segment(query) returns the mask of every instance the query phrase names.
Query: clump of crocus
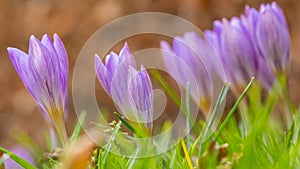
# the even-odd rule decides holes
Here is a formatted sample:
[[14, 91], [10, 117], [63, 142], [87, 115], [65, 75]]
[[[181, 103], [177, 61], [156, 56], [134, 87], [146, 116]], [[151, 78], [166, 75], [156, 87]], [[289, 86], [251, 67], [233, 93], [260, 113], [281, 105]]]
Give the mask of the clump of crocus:
[[186, 88], [189, 81], [190, 85], [190, 93], [193, 99], [197, 102], [204, 113], [208, 113], [210, 106], [210, 101], [212, 94], [212, 80], [213, 70], [211, 62], [211, 58], [209, 58], [210, 53], [208, 51], [208, 42], [201, 38], [194, 32], [186, 32], [183, 36], [175, 37], [172, 44], [173, 50], [167, 42], [163, 41], [161, 43], [162, 54], [164, 61], [166, 67], [171, 76], [181, 85]]
[[[213, 31], [206, 31], [205, 36], [215, 47], [224, 67], [225, 76], [221, 75], [220, 71], [217, 71], [223, 79], [229, 81], [233, 86], [233, 90], [239, 94], [249, 81], [252, 76], [256, 76], [261, 82], [266, 89], [268, 89], [272, 86], [275, 76], [279, 75], [286, 74], [289, 60], [290, 43], [290, 39], [286, 22], [283, 12], [277, 4], [274, 1], [272, 4], [262, 5], [260, 6], [260, 10], [258, 11], [253, 8], [246, 6], [245, 14], [240, 17], [233, 17], [229, 22], [226, 18], [221, 21], [215, 21]], [[218, 69], [219, 64], [214, 68]]]
[[136, 71], [136, 67], [135, 60], [126, 42], [124, 46], [120, 51], [119, 55], [113, 52], [106, 56], [105, 61], [105, 66], [102, 62], [100, 57], [96, 54], [94, 60], [96, 72], [98, 79], [102, 86], [105, 90], [112, 98], [121, 112], [123, 114], [129, 119], [144, 123], [147, 123], [148, 127], [150, 127], [152, 123], [150, 123], [153, 115], [152, 108], [152, 104], [153, 100], [152, 95], [152, 87], [150, 79], [148, 74], [146, 70], [142, 67], [142, 71]]
[[250, 32], [259, 60], [259, 78], [265, 87], [266, 89], [270, 89], [274, 81], [275, 77], [283, 76], [287, 76], [287, 70], [289, 62], [290, 44], [290, 38], [286, 21], [283, 12], [277, 4], [274, 2], [271, 4], [261, 4], [259, 11], [246, 5], [245, 11], [245, 15], [242, 15], [241, 18], [242, 22], [247, 26]]
[[226, 18], [221, 21], [214, 21], [214, 32], [207, 31], [205, 34], [206, 36], [216, 47], [217, 52], [224, 67], [225, 76], [221, 75], [223, 79], [228, 81], [232, 84], [234, 92], [240, 94], [243, 90], [250, 80], [252, 76], [255, 76], [258, 70], [258, 63], [257, 54], [248, 30], [238, 17], [233, 17], [229, 22]]
[[246, 21], [250, 22], [249, 26], [252, 26], [251, 29], [254, 40], [254, 43], [262, 61], [266, 64], [260, 67], [260, 71], [268, 71], [269, 76], [262, 75], [260, 79], [263, 81], [273, 84], [275, 76], [281, 87], [283, 96], [284, 97], [283, 102], [286, 103], [290, 113], [295, 114], [296, 111], [290, 99], [288, 87], [288, 68], [290, 57], [290, 38], [287, 23], [283, 12], [279, 6], [274, 2], [271, 4], [262, 4], [258, 11], [253, 8], [247, 6], [245, 14], [246, 16]]
[[290, 38], [288, 29], [284, 14], [280, 7], [274, 2], [271, 4], [266, 4], [268, 5], [263, 4], [261, 5], [259, 11], [249, 7], [246, 7], [246, 16], [248, 20], [252, 21], [251, 25], [252, 34], [254, 38], [254, 42], [257, 47], [259, 54], [262, 56], [270, 70], [276, 75], [281, 74], [286, 74], [287, 69], [289, 61], [290, 53]]
[[13, 65], [26, 88], [33, 97], [44, 117], [54, 129], [59, 142], [64, 146], [67, 144], [67, 136], [64, 121], [64, 117], [67, 113], [68, 91], [67, 83], [68, 77], [68, 60], [66, 51], [62, 41], [57, 34], [53, 35], [53, 42], [48, 35], [44, 35], [41, 41], [32, 35], [29, 41], [29, 49], [28, 54], [18, 49], [9, 47], [7, 50]]

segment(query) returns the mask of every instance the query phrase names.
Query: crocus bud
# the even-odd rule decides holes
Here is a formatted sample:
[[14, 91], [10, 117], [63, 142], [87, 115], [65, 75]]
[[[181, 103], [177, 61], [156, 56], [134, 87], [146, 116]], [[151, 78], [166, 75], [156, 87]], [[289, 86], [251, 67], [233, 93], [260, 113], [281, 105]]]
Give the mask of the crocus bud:
[[97, 76], [102, 86], [105, 90], [110, 96], [116, 104], [122, 114], [126, 115], [126, 117], [137, 122], [146, 124], [148, 128], [152, 128], [153, 110], [153, 101], [152, 84], [149, 76], [147, 72], [143, 66], [142, 66], [140, 71], [137, 71], [136, 68], [135, 60], [128, 46], [125, 42], [125, 44], [118, 56], [112, 51], [110, 55], [106, 56], [105, 65], [102, 62], [99, 56], [95, 55], [95, 67]]
[[239, 18], [234, 17], [229, 21], [225, 19], [221, 21], [214, 21], [214, 31], [216, 38], [210, 39], [217, 47], [218, 53], [223, 64], [225, 73], [225, 76], [220, 76], [232, 84], [233, 90], [238, 94], [240, 94], [248, 83], [250, 81], [251, 77], [256, 75], [258, 69], [258, 65], [257, 54], [254, 46], [251, 39], [249, 31], [243, 24]]
[[124, 46], [120, 51], [119, 55], [113, 52], [106, 56], [104, 65], [99, 55], [95, 55], [94, 64], [97, 76], [99, 81], [104, 89], [113, 100], [116, 104], [117, 108], [125, 115], [129, 116], [130, 109], [130, 104], [128, 100], [128, 89], [127, 84], [129, 75], [128, 72], [130, 66], [136, 68], [135, 60], [126, 42]]
[[161, 44], [162, 54], [164, 61], [165, 66], [170, 74], [179, 84], [185, 88], [187, 87], [188, 81], [190, 84], [190, 94], [195, 101], [197, 102], [204, 113], [208, 113], [210, 105], [210, 101], [212, 94], [212, 67], [211, 58], [208, 57], [209, 53], [208, 44], [205, 40], [201, 38], [194, 32], [186, 32], [183, 36], [175, 37], [172, 44], [173, 48], [166, 42], [162, 41]]
[[153, 106], [154, 100], [153, 95], [152, 84], [149, 76], [147, 72], [143, 66], [141, 66], [141, 69], [142, 70], [138, 71], [132, 67], [129, 68], [128, 90], [129, 92], [129, 102], [130, 100], [132, 110], [138, 122], [141, 122], [147, 124], [148, 128], [152, 128], [153, 114]]
[[258, 48], [262, 55], [266, 63], [272, 72], [276, 75], [286, 73], [289, 62], [290, 52], [290, 38], [288, 29], [284, 14], [280, 7], [274, 2], [270, 4], [265, 5], [263, 3], [260, 7], [255, 25], [255, 38]]
[[64, 145], [67, 143], [67, 138], [64, 121], [64, 117], [67, 113], [68, 91], [68, 87], [67, 83], [68, 77], [68, 60], [66, 51], [62, 42], [58, 35], [54, 34], [53, 42], [48, 35], [44, 35], [41, 41], [40, 41], [32, 35], [29, 42], [29, 53], [27, 54], [15, 48], [8, 48], [8, 53], [13, 64], [22, 81], [26, 88], [33, 97], [44, 117], [54, 128], [61, 144]]

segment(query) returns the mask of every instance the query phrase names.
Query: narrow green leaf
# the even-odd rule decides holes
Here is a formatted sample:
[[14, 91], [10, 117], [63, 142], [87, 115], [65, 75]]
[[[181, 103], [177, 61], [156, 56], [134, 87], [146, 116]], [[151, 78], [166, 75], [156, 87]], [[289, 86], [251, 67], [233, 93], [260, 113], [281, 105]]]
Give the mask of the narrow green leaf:
[[23, 159], [17, 155], [1, 147], [0, 146], [0, 151], [1, 151], [5, 154], [7, 155], [13, 160], [21, 166], [25, 168], [26, 169], [38, 169], [35, 166]]
[[38, 144], [26, 133], [23, 131], [19, 130], [14, 133], [14, 137], [18, 143], [26, 149], [34, 158], [38, 160], [41, 159], [41, 155], [43, 152]]
[[114, 111], [115, 116], [126, 126], [129, 130], [135, 134], [137, 134], [136, 131], [133, 126], [130, 125], [122, 116], [115, 112]]
[[103, 150], [101, 149], [103, 148], [100, 148], [98, 154], [97, 161], [97, 165], [98, 165], [97, 169], [101, 169], [101, 158], [102, 156], [101, 155]]
[[225, 82], [222, 88], [221, 92], [219, 96], [216, 104], [213, 110], [212, 114], [209, 119], [207, 125], [206, 129], [203, 135], [204, 140], [205, 139], [208, 138], [209, 131], [210, 131], [213, 124], [217, 115], [217, 113], [221, 104], [225, 99], [230, 87], [228, 83]]
[[205, 127], [204, 132], [199, 135], [194, 144], [194, 145], [199, 143], [197, 142], [199, 142], [201, 138], [203, 139], [207, 139], [208, 137], [209, 131], [210, 131], [217, 114], [217, 112], [221, 104], [224, 100], [229, 90], [229, 84], [225, 82], [222, 88], [217, 101], [215, 106], [214, 107], [212, 114], [209, 119], [207, 123], [204, 127]]
[[190, 147], [190, 142], [191, 138], [190, 133], [191, 129], [190, 122], [191, 118], [190, 111], [190, 84], [188, 81], [186, 89], [186, 133], [187, 149], [191, 148]]
[[45, 132], [44, 136], [45, 134], [45, 140], [48, 151], [48, 152], [52, 152], [54, 148], [53, 147], [51, 139], [49, 132]]
[[86, 113], [84, 110], [80, 115], [74, 129], [70, 140], [71, 140], [71, 142], [75, 141], [80, 135], [82, 131], [82, 127], [85, 119], [86, 117]]
[[132, 169], [133, 168], [135, 163], [136, 163], [137, 157], [138, 154], [140, 150], [138, 149], [140, 148], [137, 148], [133, 155], [128, 161], [126, 165], [128, 169]]
[[157, 70], [151, 70], [151, 72], [150, 72], [158, 82], [172, 99], [176, 105], [180, 108], [181, 106], [181, 100], [180, 98], [167, 82], [165, 81]]
[[215, 137], [215, 140], [217, 140], [220, 135], [222, 131], [225, 127], [229, 121], [230, 119], [231, 118], [238, 107], [240, 103], [245, 96], [247, 92], [250, 88], [254, 80], [254, 77], [252, 77], [249, 83], [241, 95], [236, 102], [232, 108], [229, 112], [225, 119], [222, 123]]
[[[218, 110], [222, 102], [224, 101], [227, 94], [229, 90], [229, 84], [226, 82], [225, 82], [222, 88], [217, 101], [215, 106], [214, 107], [212, 114], [210, 117], [210, 118], [207, 123], [204, 127], [204, 132], [201, 133], [197, 138], [194, 143], [192, 147], [191, 152], [193, 152], [197, 145], [200, 141], [202, 139], [208, 139], [209, 137], [209, 133], [211, 130], [212, 125], [215, 120]], [[199, 151], [198, 154], [198, 158], [200, 157], [201, 151]], [[201, 148], [201, 145], [200, 146]]]
[[176, 156], [177, 152], [175, 148], [174, 151], [175, 152], [173, 152], [170, 164], [170, 168], [172, 169], [175, 168], [175, 164]]
[[109, 144], [108, 142], [106, 149], [103, 154], [102, 159], [102, 163], [100, 168], [104, 168], [104, 165], [105, 167], [107, 160], [109, 152], [110, 153], [112, 146], [112, 145], [115, 140], [118, 133], [120, 129], [120, 127], [122, 123], [121, 119], [115, 126], [109, 140]]

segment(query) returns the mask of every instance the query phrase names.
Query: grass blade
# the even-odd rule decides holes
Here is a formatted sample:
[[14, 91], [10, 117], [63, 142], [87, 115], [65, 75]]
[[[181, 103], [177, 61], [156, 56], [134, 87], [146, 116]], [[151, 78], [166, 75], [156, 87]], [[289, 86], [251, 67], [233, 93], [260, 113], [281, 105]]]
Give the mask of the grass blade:
[[189, 150], [190, 146], [190, 139], [191, 141], [190, 132], [191, 128], [190, 123], [190, 118], [191, 120], [190, 113], [190, 84], [188, 81], [186, 89], [186, 133], [187, 147]]
[[38, 169], [35, 166], [23, 159], [17, 155], [1, 147], [0, 146], [0, 151], [1, 151], [5, 154], [7, 155], [13, 160], [17, 163], [24, 168], [29, 169]]
[[76, 124], [71, 137], [70, 140], [71, 138], [71, 142], [75, 141], [80, 135], [82, 130], [82, 126], [86, 117], [86, 113], [85, 111], [81, 113]]
[[229, 121], [230, 119], [233, 115], [236, 110], [241, 102], [245, 96], [247, 92], [250, 88], [254, 80], [254, 77], [252, 77], [249, 83], [241, 95], [236, 102], [233, 107], [228, 114], [225, 119], [222, 123], [216, 135], [215, 136], [215, 140], [217, 140], [220, 135], [222, 131], [225, 127]]
[[132, 133], [137, 134], [137, 133], [133, 126], [128, 123], [122, 116], [115, 112], [114, 111], [115, 116], [129, 129]]
[[167, 93], [172, 99], [179, 108], [181, 107], [181, 101], [180, 97], [176, 94], [168, 83], [165, 81], [157, 70], [152, 70], [151, 73], [158, 82], [165, 90]]

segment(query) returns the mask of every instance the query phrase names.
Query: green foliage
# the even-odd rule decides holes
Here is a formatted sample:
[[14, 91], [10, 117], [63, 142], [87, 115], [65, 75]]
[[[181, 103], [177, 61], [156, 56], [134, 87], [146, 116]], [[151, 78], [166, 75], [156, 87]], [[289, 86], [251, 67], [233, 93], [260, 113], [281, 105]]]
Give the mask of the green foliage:
[[[300, 168], [300, 118], [299, 114], [300, 110], [295, 109], [290, 100], [286, 100], [288, 90], [284, 89], [285, 85], [287, 79], [281, 77], [269, 92], [263, 92], [261, 87], [252, 79], [238, 98], [236, 102], [228, 112], [224, 112], [225, 116], [218, 125], [216, 129], [211, 128], [216, 122], [217, 112], [224, 101], [229, 90], [229, 84], [225, 83], [214, 106], [213, 111], [206, 121], [201, 120], [192, 125], [190, 108], [191, 102], [189, 94], [186, 96], [185, 103], [180, 103], [181, 101], [173, 90], [166, 83], [157, 72], [154, 72], [158, 81], [171, 97], [174, 102], [180, 104], [185, 104], [180, 108], [184, 109], [186, 120], [186, 137], [175, 140], [171, 139], [170, 132], [159, 139], [152, 142], [146, 139], [151, 136], [151, 132], [144, 125], [129, 121], [117, 113], [115, 115], [119, 121], [113, 121], [109, 127], [104, 128], [105, 132], [109, 133], [110, 137], [106, 141], [106, 145], [96, 148], [91, 156], [90, 169], [105, 169], [109, 168], [120, 169], [143, 169], [147, 168], [156, 169], [172, 169], [176, 168], [185, 169], [199, 168], [212, 169], [216, 168], [221, 169], [244, 169], [253, 168], [257, 169], [274, 168], [285, 168], [289, 169]], [[31, 151], [37, 162], [39, 168], [43, 168], [47, 169], [54, 168], [64, 163], [51, 152], [49, 156], [42, 155], [42, 149], [36, 144], [25, 133], [20, 133], [18, 139], [24, 147]], [[71, 138], [71, 142], [76, 142], [81, 134], [86, 114], [82, 113], [79, 118], [78, 122], [75, 126]], [[34, 166], [12, 153], [2, 148], [0, 150], [9, 156], [23, 167], [28, 168], [36, 168]], [[173, 123], [167, 119], [161, 127], [161, 132], [166, 131], [172, 127]], [[290, 115], [291, 119], [289, 123], [285, 120], [276, 118], [281, 113]], [[173, 144], [175, 145], [164, 153], [163, 150]], [[47, 134], [46, 139], [50, 146], [50, 138]], [[123, 128], [127, 128], [130, 133], [123, 132]], [[190, 88], [188, 83], [186, 92], [189, 93]], [[196, 126], [199, 130], [191, 130]], [[50, 147], [49, 150], [55, 151]]]
[[28, 162], [17, 155], [5, 149], [0, 147], [0, 151], [4, 153], [5, 154], [6, 154], [13, 160], [21, 166], [27, 169], [37, 169], [37, 168]]

